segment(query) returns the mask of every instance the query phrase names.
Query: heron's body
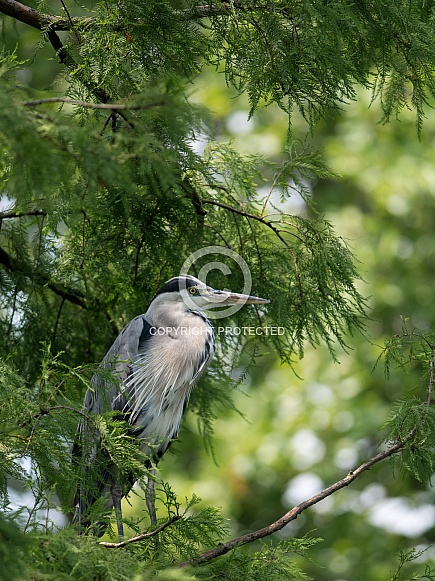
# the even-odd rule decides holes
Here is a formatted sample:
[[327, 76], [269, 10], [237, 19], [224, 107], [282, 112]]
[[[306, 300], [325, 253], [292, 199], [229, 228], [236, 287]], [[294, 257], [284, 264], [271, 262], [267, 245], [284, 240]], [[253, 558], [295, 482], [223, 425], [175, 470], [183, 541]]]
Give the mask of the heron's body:
[[[177, 436], [183, 415], [194, 382], [206, 368], [214, 353], [214, 329], [206, 317], [200, 312], [184, 312], [176, 306], [168, 318], [159, 308], [135, 318], [124, 328], [106, 355], [102, 363], [103, 367], [113, 372], [117, 380], [108, 392], [106, 382], [102, 382], [97, 374], [93, 379], [94, 390], [88, 390], [85, 398], [84, 407], [92, 413], [100, 414], [108, 410], [117, 411], [131, 424], [144, 452], [150, 454], [147, 442], [154, 447], [158, 446], [154, 453], [157, 458], [161, 457], [166, 450], [170, 441]], [[173, 315], [178, 315], [179, 324], [174, 325]]]
[[[215, 346], [213, 326], [200, 309], [213, 293], [218, 296], [243, 297], [251, 302], [267, 302], [262, 299], [215, 291], [194, 277], [184, 276], [170, 279], [155, 296], [146, 313], [135, 318], [124, 328], [102, 361], [101, 367], [106, 370], [106, 375], [99, 373], [94, 376], [84, 401], [84, 409], [91, 414], [102, 414], [108, 411], [120, 412], [116, 415], [131, 425], [130, 435], [136, 437], [143, 452], [156, 464], [173, 439], [177, 437], [185, 409], [194, 383], [206, 368], [214, 354]], [[76, 456], [82, 456], [82, 482], [76, 497], [76, 520], [81, 520], [83, 525], [89, 524], [86, 518], [81, 517], [100, 496], [107, 496], [107, 506], [117, 506], [120, 514], [120, 496], [127, 494], [134, 482], [133, 476], [122, 483], [115, 465], [101, 454], [100, 435], [95, 428], [84, 422], [79, 427], [78, 443], [75, 447]], [[95, 479], [95, 470], [88, 470], [92, 462], [102, 466]], [[105, 524], [96, 529], [98, 534], [104, 533]], [[88, 474], [94, 479], [92, 483], [86, 482]], [[111, 373], [113, 380], [108, 380], [107, 372]], [[188, 302], [194, 296], [196, 303]], [[122, 524], [117, 526], [122, 532]], [[224, 302], [220, 299], [213, 302]]]

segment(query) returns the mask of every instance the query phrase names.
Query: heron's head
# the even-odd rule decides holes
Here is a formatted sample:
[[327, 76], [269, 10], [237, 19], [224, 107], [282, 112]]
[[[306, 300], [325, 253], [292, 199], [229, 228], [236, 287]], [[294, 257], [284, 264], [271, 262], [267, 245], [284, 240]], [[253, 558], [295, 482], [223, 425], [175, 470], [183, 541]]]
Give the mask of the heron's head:
[[156, 295], [155, 299], [159, 297], [163, 298], [169, 302], [174, 302], [183, 303], [191, 310], [196, 308], [201, 309], [208, 309], [226, 305], [263, 304], [269, 303], [269, 300], [254, 296], [236, 293], [230, 291], [214, 289], [193, 276], [187, 275], [181, 275], [172, 278], [165, 283]]

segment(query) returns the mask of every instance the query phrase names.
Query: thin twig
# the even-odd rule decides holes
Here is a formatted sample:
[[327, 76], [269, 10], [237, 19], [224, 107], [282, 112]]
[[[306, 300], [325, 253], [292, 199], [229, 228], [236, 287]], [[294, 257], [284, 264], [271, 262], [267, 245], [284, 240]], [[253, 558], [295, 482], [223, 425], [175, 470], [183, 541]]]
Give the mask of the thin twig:
[[62, 17], [40, 13], [34, 9], [14, 0], [0, 0], [0, 12], [22, 22], [40, 30], [46, 27], [51, 27], [52, 30], [67, 31], [78, 26], [87, 26], [94, 23], [97, 19], [86, 17], [74, 17], [70, 19]]
[[65, 303], [65, 298], [61, 296], [61, 302], [58, 311], [53, 331], [52, 339], [51, 344], [55, 344], [58, 329], [62, 311]]
[[71, 30], [74, 30], [75, 35], [78, 41], [79, 42], [80, 42], [80, 38], [77, 32], [74, 28], [75, 28], [70, 14], [67, 7], [64, 2], [65, 1], [61, 0], [60, 1], [65, 12], [67, 16], [69, 22], [71, 26]]
[[117, 543], [113, 542], [99, 542], [100, 545], [109, 548], [122, 548], [132, 543], [141, 541], [155, 536], [161, 532], [166, 528], [182, 518], [180, 515], [175, 515], [167, 521], [154, 530], [146, 533], [142, 533], [136, 536], [126, 540]]
[[399, 440], [390, 447], [374, 456], [354, 470], [350, 472], [342, 479], [313, 496], [307, 500], [294, 507], [279, 519], [268, 526], [241, 536], [221, 544], [214, 548], [207, 551], [195, 558], [181, 563], [177, 566], [183, 567], [202, 564], [225, 554], [239, 546], [247, 544], [270, 535], [282, 529], [288, 524], [299, 516], [302, 512], [341, 489], [349, 485], [355, 480], [364, 472], [370, 469], [379, 462], [401, 451], [404, 447], [415, 435], [416, 431], [415, 428], [403, 439]]
[[260, 214], [260, 217], [263, 218], [268, 203], [273, 192], [280, 177], [283, 172], [283, 168], [281, 168], [275, 175], [272, 183], [268, 193], [263, 204]]
[[113, 111], [112, 111], [107, 118], [102, 129], [100, 133], [100, 137], [101, 136], [103, 135], [105, 130], [113, 116]]
[[428, 394], [427, 405], [429, 406], [431, 405], [432, 397], [434, 382], [434, 367], [435, 349], [433, 345], [431, 345], [431, 354], [429, 366], [430, 368], [429, 379]]
[[[57, 411], [62, 411], [64, 410], [72, 412], [79, 415], [92, 424], [98, 429], [98, 425], [92, 416], [79, 409], [69, 406], [61, 405], [57, 405], [47, 408], [41, 408], [38, 412], [33, 415], [31, 419], [37, 421], [43, 417]], [[30, 420], [27, 420], [19, 424], [19, 427], [25, 427], [30, 424]], [[48, 401], [60, 387], [63, 382], [61, 382], [53, 391], [47, 400]]]
[[231, 244], [229, 243], [218, 229], [206, 223], [207, 224], [204, 224], [205, 227], [211, 230], [217, 235], [221, 238], [227, 248], [231, 248]]
[[[87, 28], [94, 25], [102, 25], [95, 17], [71, 17], [71, 18], [39, 13], [35, 10], [14, 0], [0, 0], [0, 12], [36, 28], [50, 27], [54, 31], [65, 31], [74, 30], [78, 28]], [[197, 20], [214, 16], [231, 15], [234, 11], [234, 9], [245, 12], [252, 12], [264, 10], [271, 11], [270, 4], [260, 4], [247, 7], [243, 6], [241, 2], [234, 2], [226, 4], [221, 2], [217, 5], [209, 4], [195, 6], [191, 8], [180, 10], [174, 10], [174, 17]], [[140, 19], [134, 19], [135, 24], [140, 24], [144, 21]], [[286, 11], [280, 11], [284, 15]], [[119, 28], [118, 25], [115, 30]]]
[[270, 4], [265, 3], [251, 6], [247, 6], [242, 1], [233, 1], [225, 3], [220, 1], [217, 5], [209, 4], [199, 5], [182, 11], [178, 11], [181, 17], [196, 19], [206, 18], [216, 16], [232, 15], [235, 11], [246, 12], [252, 12], [264, 10], [270, 12], [271, 8]]
[[93, 103], [79, 100], [57, 97], [53, 97], [51, 98], [47, 98], [23, 102], [23, 106], [31, 107], [43, 104], [52, 103], [65, 103], [80, 106], [84, 108], [114, 110], [144, 110], [164, 105], [164, 101], [161, 101], [144, 105], [124, 104], [100, 103]]
[[46, 216], [47, 214], [46, 210], [40, 209], [34, 209], [36, 210], [20, 211], [12, 210], [0, 212], [0, 220], [5, 219], [9, 219], [18, 218], [26, 216]]
[[[289, 248], [289, 246], [285, 240], [281, 235], [282, 230], [278, 229], [272, 222], [265, 219], [262, 215], [258, 216], [244, 211], [214, 200], [202, 200], [202, 204], [211, 204], [220, 207], [229, 211], [243, 216], [249, 219], [253, 219], [270, 228], [281, 241]], [[293, 258], [300, 296], [302, 301], [304, 298], [304, 292], [297, 262], [297, 258], [295, 253], [290, 247], [290, 253], [292, 254]], [[288, 234], [293, 236], [303, 243], [303, 239], [293, 232], [287, 232]]]
[[[78, 80], [102, 103], [106, 104], [112, 101], [110, 94], [97, 84], [87, 78], [75, 60], [64, 45], [53, 27], [49, 26], [44, 31], [49, 41], [59, 58], [60, 62], [66, 66], [70, 71], [74, 71]], [[22, 21], [38, 29], [43, 29], [41, 17], [39, 13], [23, 5], [19, 5], [33, 17]], [[0, 0], [0, 13], [5, 3], [10, 7], [19, 4], [13, 0]], [[120, 111], [119, 114], [134, 130], [134, 124], [127, 114]]]
[[[280, 234], [279, 230], [270, 222], [259, 216], [250, 213], [243, 210], [238, 209], [223, 203], [214, 200], [206, 199], [202, 200], [202, 204], [207, 204], [216, 206], [234, 213], [238, 214], [247, 218], [255, 220], [263, 224], [273, 230], [279, 239], [287, 246], [288, 245], [284, 238]], [[302, 241], [296, 234], [292, 234], [294, 236]]]
[[6, 336], [9, 338], [12, 332], [15, 314], [16, 312], [16, 306], [19, 289], [18, 290], [18, 285], [15, 285], [13, 302], [11, 312], [10, 319], [7, 332], [6, 331]]

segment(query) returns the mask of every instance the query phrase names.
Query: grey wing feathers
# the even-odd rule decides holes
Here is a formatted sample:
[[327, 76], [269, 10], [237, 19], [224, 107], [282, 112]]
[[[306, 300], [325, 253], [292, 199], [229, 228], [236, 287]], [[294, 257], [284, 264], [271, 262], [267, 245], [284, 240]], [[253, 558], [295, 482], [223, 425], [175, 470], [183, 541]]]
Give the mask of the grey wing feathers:
[[[99, 371], [93, 377], [84, 402], [85, 411], [92, 415], [115, 411], [117, 418], [130, 422], [129, 434], [150, 442], [154, 447], [149, 453], [159, 458], [166, 450], [170, 442], [178, 433], [193, 383], [206, 368], [214, 353], [214, 328], [201, 312], [192, 312], [203, 320], [202, 330], [206, 329], [206, 338], [202, 335], [195, 340], [181, 340], [173, 343], [174, 337], [160, 337], [156, 330], [143, 315], [136, 317], [123, 329], [102, 361]], [[107, 494], [116, 475], [116, 469], [101, 444], [101, 435], [92, 423], [83, 421], [77, 436], [76, 457], [82, 460], [82, 484], [79, 488], [76, 500], [80, 516], [100, 497]], [[179, 365], [172, 365], [173, 360], [178, 358]], [[127, 488], [132, 486], [133, 481], [129, 481]]]
[[92, 413], [100, 414], [105, 411], [114, 410], [125, 411], [128, 395], [123, 391], [127, 379], [132, 371], [132, 364], [140, 350], [144, 348], [146, 342], [152, 335], [152, 327], [146, 319], [144, 315], [140, 315], [131, 321], [118, 336], [101, 363], [101, 371], [94, 375], [92, 382], [93, 389], [88, 390], [83, 406]]
[[210, 335], [209, 340], [205, 343], [203, 355], [193, 376], [189, 384], [192, 385], [200, 375], [204, 371], [214, 354], [215, 350], [215, 340], [214, 342], [215, 334], [214, 327], [209, 323], [208, 319], [204, 318], [208, 326], [208, 330]]
[[[124, 392], [125, 382], [132, 370], [132, 363], [140, 348], [143, 348], [148, 338], [152, 336], [151, 327], [143, 314], [134, 319], [124, 328], [107, 353], [100, 366], [100, 370], [94, 374], [84, 400], [84, 413], [96, 414], [100, 415], [110, 410], [125, 412], [128, 399], [128, 394]], [[75, 462], [80, 463], [80, 457], [82, 464], [82, 483], [79, 487], [75, 501], [77, 512], [74, 520], [79, 520], [81, 515], [107, 490], [107, 484], [109, 477], [106, 454], [102, 451], [99, 444], [100, 436], [90, 422], [82, 421], [79, 425], [72, 453]], [[89, 486], [89, 470], [92, 474], [93, 490], [86, 490], [85, 483]], [[95, 469], [90, 471], [90, 465]]]

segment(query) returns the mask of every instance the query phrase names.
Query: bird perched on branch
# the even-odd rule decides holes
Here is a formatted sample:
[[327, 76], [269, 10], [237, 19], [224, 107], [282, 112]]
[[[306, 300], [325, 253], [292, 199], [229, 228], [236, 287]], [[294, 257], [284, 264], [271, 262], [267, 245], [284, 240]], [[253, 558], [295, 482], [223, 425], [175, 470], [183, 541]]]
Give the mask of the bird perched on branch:
[[[218, 305], [261, 304], [270, 302], [262, 298], [213, 289], [192, 276], [182, 275], [168, 280], [153, 298], [146, 313], [136, 317], [123, 329], [101, 363], [102, 373], [95, 374], [84, 400], [84, 414], [92, 415], [112, 411], [129, 424], [129, 434], [138, 440], [141, 449], [150, 459], [148, 467], [155, 466], [179, 431], [183, 415], [194, 383], [210, 363], [215, 351], [215, 338], [213, 326], [202, 310]], [[123, 537], [121, 501], [134, 484], [134, 476], [121, 478], [119, 471], [101, 445], [101, 435], [93, 422], [82, 420], [72, 452], [76, 462], [81, 465], [81, 481], [75, 497], [75, 520], [82, 530], [90, 525], [89, 510], [100, 497], [105, 499], [106, 508], [115, 508], [119, 538]], [[146, 499], [152, 523], [156, 523], [153, 480], [149, 478], [146, 493]], [[95, 533], [101, 537], [108, 525], [107, 521], [96, 524]]]

